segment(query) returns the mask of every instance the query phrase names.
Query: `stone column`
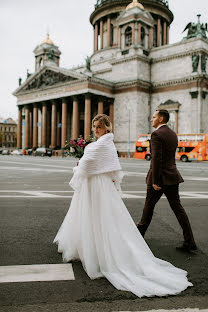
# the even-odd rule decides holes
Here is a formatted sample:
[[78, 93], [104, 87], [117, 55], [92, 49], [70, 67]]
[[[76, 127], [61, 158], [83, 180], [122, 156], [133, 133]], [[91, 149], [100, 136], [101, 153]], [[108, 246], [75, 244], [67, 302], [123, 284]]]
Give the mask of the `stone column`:
[[152, 26], [149, 30], [149, 40], [148, 45], [149, 49], [151, 49], [153, 45], [153, 30]]
[[163, 26], [163, 45], [166, 45], [167, 41], [167, 25], [166, 21], [164, 21]]
[[25, 106], [25, 147], [26, 149], [29, 148], [29, 144], [30, 130], [30, 123], [29, 110], [29, 106]]
[[100, 48], [103, 49], [103, 21], [101, 18], [100, 23]]
[[161, 22], [160, 18], [158, 18], [157, 23], [157, 47], [161, 45]]
[[141, 45], [141, 23], [138, 23], [138, 45]]
[[175, 132], [178, 133], [178, 110], [176, 110], [175, 113]]
[[166, 39], [166, 44], [169, 44], [169, 32], [170, 26], [168, 24], [167, 28]]
[[104, 103], [102, 97], [100, 100], [99, 98], [98, 107], [98, 114], [103, 114], [103, 109]]
[[107, 19], [107, 46], [110, 47], [111, 43], [111, 22], [110, 15]]
[[59, 148], [61, 144], [60, 140], [61, 132], [61, 128], [59, 126], [60, 122], [61, 124], [61, 120], [60, 116], [61, 118], [60, 110], [57, 110], [57, 145]]
[[135, 23], [132, 23], [132, 45], [135, 45]]
[[38, 120], [38, 108], [37, 104], [34, 104], [33, 107], [33, 148], [37, 148], [38, 146], [38, 124], [37, 126]]
[[95, 53], [98, 49], [98, 25], [96, 22], [94, 30], [94, 51]]
[[138, 46], [138, 23], [135, 23], [135, 45]]
[[89, 94], [86, 94], [85, 99], [85, 112], [84, 129], [84, 139], [89, 139], [91, 132], [91, 99]]
[[56, 148], [57, 144], [57, 108], [55, 100], [52, 100], [52, 108], [51, 125], [51, 148]]
[[124, 49], [125, 47], [125, 34], [124, 29], [122, 29], [121, 34], [121, 49]]
[[46, 147], [47, 141], [47, 105], [44, 101], [44, 103], [42, 103], [42, 113], [41, 130], [41, 145], [42, 147]]
[[18, 106], [18, 119], [17, 134], [17, 148], [22, 148], [22, 107], [20, 106]]
[[29, 115], [29, 147], [31, 148], [33, 144], [33, 110], [30, 110]]
[[121, 48], [121, 29], [118, 25], [118, 48]]
[[50, 147], [51, 143], [51, 111], [49, 106], [48, 104], [47, 115], [47, 131], [46, 129], [47, 133], [47, 137], [46, 146], [49, 147]]
[[73, 99], [73, 109], [72, 126], [72, 139], [77, 139], [79, 136], [79, 106], [78, 99], [79, 98], [75, 97]]
[[62, 101], [62, 120], [61, 137], [61, 148], [64, 149], [66, 144], [67, 136], [67, 103], [66, 98], [63, 98]]
[[112, 103], [110, 103], [109, 108], [109, 116], [112, 124], [112, 128], [114, 128], [114, 104]]

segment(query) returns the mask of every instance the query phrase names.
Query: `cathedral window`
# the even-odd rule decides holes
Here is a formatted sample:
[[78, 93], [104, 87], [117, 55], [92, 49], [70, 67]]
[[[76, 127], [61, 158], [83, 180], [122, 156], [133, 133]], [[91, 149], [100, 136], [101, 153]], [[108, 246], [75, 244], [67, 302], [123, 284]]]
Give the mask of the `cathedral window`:
[[112, 23], [111, 25], [111, 34], [110, 41], [110, 45], [113, 46], [114, 40], [114, 27]]
[[145, 44], [145, 31], [144, 27], [141, 27], [141, 44], [144, 48]]
[[131, 46], [132, 44], [132, 28], [129, 26], [128, 26], [125, 31], [125, 45], [127, 46]]
[[43, 60], [44, 59], [40, 58], [39, 62], [39, 66], [40, 68], [43, 64]]
[[157, 45], [157, 27], [158, 26], [154, 25], [153, 32], [153, 46], [156, 47]]

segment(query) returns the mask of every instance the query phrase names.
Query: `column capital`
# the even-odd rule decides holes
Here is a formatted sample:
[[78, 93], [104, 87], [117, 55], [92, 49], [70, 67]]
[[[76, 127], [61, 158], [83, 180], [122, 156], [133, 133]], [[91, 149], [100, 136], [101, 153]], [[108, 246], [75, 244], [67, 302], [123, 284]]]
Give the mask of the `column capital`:
[[91, 99], [92, 95], [93, 94], [87, 93], [85, 95], [85, 99]]
[[105, 97], [101, 95], [99, 95], [98, 98], [98, 102], [104, 102], [105, 101]]
[[51, 103], [56, 105], [57, 103], [58, 102], [54, 99], [49, 100], [51, 101]]
[[73, 97], [72, 95], [72, 100], [74, 101], [78, 101], [78, 95], [74, 95]]
[[46, 101], [42, 101], [41, 104], [41, 106], [47, 106], [47, 102]]
[[68, 98], [67, 97], [63, 97], [61, 98], [62, 102], [63, 103], [67, 103], [68, 102]]

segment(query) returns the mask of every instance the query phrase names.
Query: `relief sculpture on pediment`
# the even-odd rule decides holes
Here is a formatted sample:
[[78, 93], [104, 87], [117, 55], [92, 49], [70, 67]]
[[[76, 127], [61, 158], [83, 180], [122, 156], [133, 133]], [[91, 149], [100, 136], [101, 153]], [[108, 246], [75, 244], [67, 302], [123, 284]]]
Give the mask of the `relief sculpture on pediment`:
[[76, 78], [69, 76], [63, 75], [65, 74], [55, 72], [48, 70], [45, 71], [45, 72], [38, 77], [33, 80], [25, 86], [24, 90], [28, 90], [44, 88], [45, 87], [50, 86], [61, 83], [71, 81], [76, 80]]

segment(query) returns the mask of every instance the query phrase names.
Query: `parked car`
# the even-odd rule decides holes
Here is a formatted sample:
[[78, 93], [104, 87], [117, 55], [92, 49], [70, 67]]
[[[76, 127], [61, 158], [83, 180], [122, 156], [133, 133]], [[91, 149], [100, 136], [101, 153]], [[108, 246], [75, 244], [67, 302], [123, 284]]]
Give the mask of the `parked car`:
[[22, 151], [21, 151], [17, 149], [13, 151], [12, 150], [11, 155], [23, 155]]
[[3, 149], [2, 151], [2, 155], [9, 155], [9, 150], [7, 149]]
[[41, 147], [39, 148], [37, 148], [34, 153], [34, 156], [47, 156], [51, 157], [52, 155], [52, 149]]

